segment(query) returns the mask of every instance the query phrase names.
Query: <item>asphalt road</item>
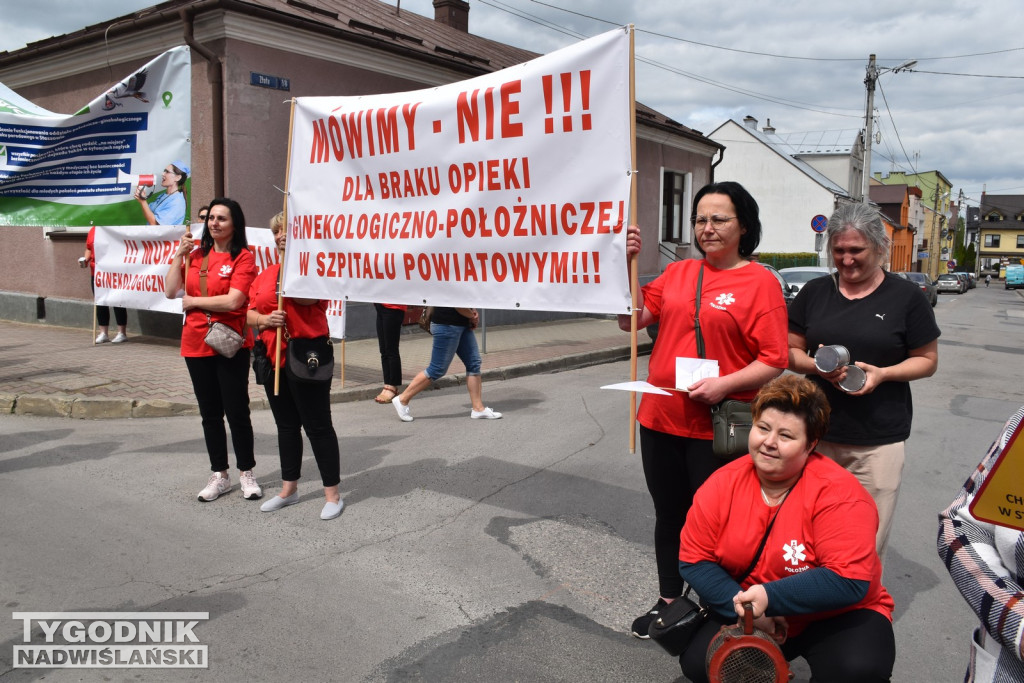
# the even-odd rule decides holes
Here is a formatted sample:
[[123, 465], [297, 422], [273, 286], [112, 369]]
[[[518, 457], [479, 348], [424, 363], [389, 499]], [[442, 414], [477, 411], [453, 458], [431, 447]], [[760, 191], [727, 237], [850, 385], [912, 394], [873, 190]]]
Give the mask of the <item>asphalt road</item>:
[[[600, 385], [628, 379], [627, 362], [485, 384], [485, 401], [506, 415], [501, 421], [472, 421], [463, 388], [426, 392], [413, 402], [414, 423], [400, 423], [391, 407], [367, 402], [334, 405], [341, 449], [344, 514], [331, 522], [318, 519], [323, 500], [312, 457], [305, 459], [300, 504], [267, 514], [235, 491], [212, 504], [195, 501], [208, 470], [198, 417], [91, 421], [17, 416], [0, 417], [0, 598], [9, 615], [0, 622], [0, 677], [7, 681], [137, 680], [536, 681], [672, 681], [680, 678], [677, 663], [652, 644], [628, 636], [629, 624], [655, 597], [652, 509], [637, 455], [628, 454], [628, 394], [597, 389]], [[935, 554], [936, 512], [947, 504], [1011, 412], [1024, 402], [1024, 298], [996, 287], [941, 297], [936, 312], [942, 331], [938, 375], [915, 383], [915, 425], [884, 580], [896, 601], [897, 664], [893, 681], [961, 681], [973, 619]], [[22, 643], [21, 623], [10, 617], [15, 612], [94, 611], [210, 612], [194, 633], [209, 650], [208, 670], [11, 669], [12, 648]], [[280, 476], [270, 412], [253, 413], [257, 440], [257, 478], [273, 496]]]

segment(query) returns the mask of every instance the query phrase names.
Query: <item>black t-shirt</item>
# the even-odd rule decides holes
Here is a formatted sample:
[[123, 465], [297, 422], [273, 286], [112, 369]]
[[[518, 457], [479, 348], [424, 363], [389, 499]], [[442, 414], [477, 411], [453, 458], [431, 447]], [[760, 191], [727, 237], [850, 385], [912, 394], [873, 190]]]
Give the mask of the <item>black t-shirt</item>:
[[471, 323], [470, 319], [459, 313], [455, 308], [449, 307], [435, 307], [431, 318], [431, 322], [441, 324], [468, 327]]
[[[843, 344], [850, 352], [851, 362], [860, 361], [880, 367], [892, 366], [906, 359], [910, 350], [922, 347], [938, 338], [940, 334], [930, 303], [916, 284], [886, 272], [883, 282], [874, 291], [862, 299], [848, 299], [840, 293], [834, 276], [817, 278], [806, 283], [789, 308], [789, 330], [806, 337], [808, 352], [813, 356], [819, 345]], [[825, 391], [832, 409], [829, 429], [824, 440], [853, 445], [879, 445], [906, 440], [910, 436], [913, 408], [909, 382], [884, 382], [868, 395], [856, 397], [839, 390], [818, 375], [809, 375]]]

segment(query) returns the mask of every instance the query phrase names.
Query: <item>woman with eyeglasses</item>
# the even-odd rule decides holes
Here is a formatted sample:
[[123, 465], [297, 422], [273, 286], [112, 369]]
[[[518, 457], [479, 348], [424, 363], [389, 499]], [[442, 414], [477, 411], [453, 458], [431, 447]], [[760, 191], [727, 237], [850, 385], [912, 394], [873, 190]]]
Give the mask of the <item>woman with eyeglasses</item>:
[[[644, 393], [637, 414], [644, 472], [655, 510], [655, 549], [660, 595], [656, 605], [632, 623], [633, 636], [648, 639], [648, 629], [658, 612], [683, 593], [683, 581], [679, 573], [680, 535], [695, 492], [713, 472], [729, 461], [712, 454], [711, 407], [728, 398], [750, 401], [762, 385], [782, 373], [788, 361], [786, 306], [778, 283], [770, 272], [750, 260], [761, 239], [758, 203], [739, 183], [726, 181], [704, 186], [694, 197], [691, 220], [695, 244], [705, 258], [672, 262], [658, 278], [643, 287], [638, 298], [638, 330], [657, 322], [660, 328], [649, 360], [649, 383], [659, 387], [676, 387], [676, 358], [699, 358], [695, 321], [698, 286], [700, 298], [699, 322], [706, 358], [718, 361], [718, 376], [700, 379], [668, 396]], [[637, 225], [627, 229], [627, 255], [639, 253], [642, 246]], [[630, 316], [619, 316], [620, 329], [630, 330]]]
[[185, 225], [186, 214], [186, 203], [183, 190], [190, 169], [183, 161], [176, 161], [163, 169], [161, 176], [161, 184], [162, 190], [147, 197], [145, 190], [141, 185], [137, 188], [134, 197], [139, 203], [148, 225]]

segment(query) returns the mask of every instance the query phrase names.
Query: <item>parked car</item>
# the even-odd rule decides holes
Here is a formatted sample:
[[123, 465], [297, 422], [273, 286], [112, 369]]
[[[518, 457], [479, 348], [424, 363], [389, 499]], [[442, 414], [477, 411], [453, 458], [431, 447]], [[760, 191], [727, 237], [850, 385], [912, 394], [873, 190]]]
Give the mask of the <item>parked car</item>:
[[773, 274], [778, 281], [782, 290], [784, 299], [788, 307], [798, 292], [800, 288], [789, 283], [779, 270], [768, 264], [759, 262], [759, 264]]
[[938, 291], [935, 282], [927, 274], [919, 272], [897, 272], [895, 275], [902, 277], [918, 285], [919, 287], [933, 307], [937, 304], [938, 296]]
[[971, 288], [971, 284], [969, 276], [966, 272], [954, 272], [953, 274], [957, 276], [961, 280], [964, 293]]
[[798, 293], [805, 283], [813, 279], [830, 274], [833, 270], [827, 267], [809, 266], [791, 267], [784, 268], [778, 271], [788, 284], [796, 287]]
[[1006, 265], [1004, 286], [1005, 284], [1005, 289], [1015, 289], [1019, 287], [1024, 287], [1024, 265], [1016, 264]]
[[947, 292], [951, 292], [961, 294], [965, 291], [963, 287], [963, 282], [955, 273], [945, 273], [939, 275], [936, 281], [936, 285], [938, 293]]

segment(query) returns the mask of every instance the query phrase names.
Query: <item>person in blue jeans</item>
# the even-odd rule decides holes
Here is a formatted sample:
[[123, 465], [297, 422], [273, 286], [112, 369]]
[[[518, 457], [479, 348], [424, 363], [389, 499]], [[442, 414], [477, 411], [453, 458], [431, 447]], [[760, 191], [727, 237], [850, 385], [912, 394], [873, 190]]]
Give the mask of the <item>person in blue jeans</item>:
[[466, 383], [472, 405], [470, 417], [474, 419], [500, 419], [503, 415], [484, 405], [482, 398], [481, 359], [474, 333], [479, 321], [479, 315], [475, 308], [465, 308], [435, 307], [430, 325], [433, 343], [430, 365], [416, 376], [403, 392], [391, 400], [401, 420], [405, 422], [414, 421], [409, 406], [411, 399], [447, 373], [453, 359], [457, 355], [466, 367]]

